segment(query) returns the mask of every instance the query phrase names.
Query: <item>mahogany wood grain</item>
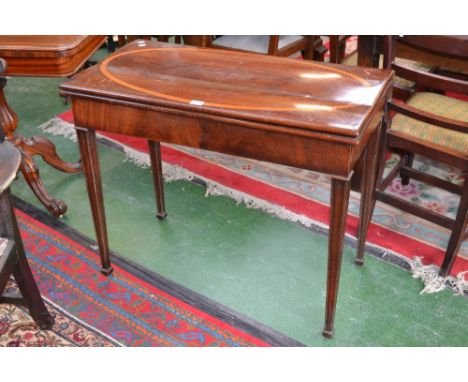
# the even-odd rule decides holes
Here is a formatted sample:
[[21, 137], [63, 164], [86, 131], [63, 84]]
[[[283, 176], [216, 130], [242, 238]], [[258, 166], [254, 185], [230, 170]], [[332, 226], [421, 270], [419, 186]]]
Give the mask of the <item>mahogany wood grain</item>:
[[330, 210], [330, 227], [328, 247], [327, 290], [326, 297], [325, 320], [325, 325], [322, 334], [329, 339], [333, 336], [334, 332], [333, 326], [337, 297], [341, 268], [342, 255], [344, 242], [345, 228], [349, 200], [350, 186], [350, 180], [332, 179], [331, 187]]
[[67, 77], [76, 73], [85, 63], [88, 59], [106, 40], [106, 36], [64, 36], [58, 35], [54, 36], [24, 35], [19, 36], [9, 35], [0, 35], [0, 57], [4, 58], [8, 63], [8, 67], [5, 74], [11, 76], [40, 76]]
[[76, 128], [76, 132], [80, 151], [83, 163], [83, 168], [92, 212], [93, 219], [95, 223], [96, 235], [101, 257], [101, 272], [106, 275], [112, 274], [113, 270], [110, 261], [109, 248], [108, 244], [107, 229], [101, 229], [101, 227], [106, 227], [106, 218], [104, 210], [102, 187], [100, 172], [100, 168], [98, 164], [98, 156], [96, 140], [96, 134], [95, 130]]
[[[360, 162], [369, 141], [375, 142], [386, 101], [391, 92], [392, 72], [350, 67], [238, 52], [172, 45], [155, 42], [137, 41], [128, 45], [96, 66], [81, 72], [60, 87], [61, 94], [71, 98], [83, 165], [104, 272], [111, 272], [101, 184], [95, 139], [95, 129], [146, 138], [149, 142], [159, 213], [164, 213], [161, 165], [159, 142], [173, 143], [299, 167], [327, 173], [333, 178], [333, 189], [331, 197], [330, 235], [325, 336], [331, 336], [337, 295], [346, 216], [352, 175]], [[376, 165], [370, 162], [366, 165], [370, 172]], [[360, 183], [369, 190], [368, 179]]]

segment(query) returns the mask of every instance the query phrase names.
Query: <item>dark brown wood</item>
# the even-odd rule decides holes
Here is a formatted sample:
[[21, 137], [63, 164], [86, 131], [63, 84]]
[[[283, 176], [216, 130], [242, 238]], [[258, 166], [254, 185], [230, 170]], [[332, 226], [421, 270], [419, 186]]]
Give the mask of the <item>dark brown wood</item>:
[[452, 229], [454, 225], [453, 220], [445, 216], [412, 203], [405, 200], [384, 192], [377, 190], [375, 193], [377, 199], [387, 204], [389, 204], [423, 219], [428, 220], [443, 227], [448, 229]]
[[97, 66], [85, 70], [61, 86], [61, 94], [71, 98], [88, 190], [103, 264], [109, 265], [109, 251], [94, 131], [100, 130], [142, 137], [149, 141], [157, 197], [163, 202], [160, 154], [157, 142], [173, 143], [320, 171], [329, 174], [333, 179], [329, 273], [326, 328], [324, 335], [331, 335], [337, 293], [350, 181], [369, 141], [375, 135], [383, 115], [383, 108], [391, 90], [392, 72], [342, 66], [231, 51], [225, 51], [149, 42], [129, 44]]
[[95, 224], [97, 240], [101, 257], [101, 272], [106, 275], [112, 274], [113, 270], [110, 261], [107, 230], [101, 228], [106, 226], [106, 220], [103, 200], [101, 180], [96, 141], [96, 131], [76, 126], [76, 130], [79, 147], [83, 164], [83, 170], [85, 177], [91, 208], [93, 219]]
[[351, 37], [351, 35], [329, 35], [329, 41], [330, 47], [329, 51], [330, 53], [329, 62], [334, 63], [341, 63], [345, 56], [347, 39]]
[[328, 249], [329, 247], [327, 278], [327, 286], [325, 320], [325, 324], [322, 335], [330, 339], [334, 333], [334, 319], [340, 276], [342, 255], [344, 242], [345, 228], [348, 207], [350, 188], [350, 182], [345, 180], [332, 179], [330, 201], [330, 228]]
[[[54, 320], [47, 310], [35, 282], [26, 258], [19, 229], [14, 212], [11, 200], [11, 196], [9, 187], [15, 176], [20, 164], [21, 159], [19, 151], [9, 142], [0, 143], [0, 237], [7, 238], [9, 241], [6, 249], [0, 257], [0, 302], [19, 303], [25, 304], [28, 308], [33, 318], [42, 329], [48, 329], [53, 325]], [[5, 299], [1, 298], [2, 294], [11, 275], [13, 275], [19, 287], [22, 297], [9, 298]]]
[[358, 230], [358, 241], [357, 254], [355, 262], [358, 265], [363, 265], [364, 261], [364, 252], [368, 228], [371, 220], [373, 207], [371, 203], [365, 203], [364, 200], [371, 200], [375, 197], [373, 195], [376, 185], [378, 172], [378, 168], [380, 143], [380, 132], [383, 122], [381, 122], [380, 128], [376, 131], [366, 147], [363, 157], [364, 164], [361, 191], [360, 215]]
[[396, 36], [395, 46], [396, 56], [413, 60], [419, 62], [423, 62], [438, 67], [443, 67], [460, 71], [468, 72], [468, 35], [463, 36], [449, 35], [430, 35], [424, 36], [412, 35]]
[[411, 168], [412, 164], [412, 161], [406, 164], [410, 167], [401, 167], [400, 172], [401, 177], [405, 176], [409, 178], [415, 179], [420, 181], [448, 191], [455, 194], [461, 195], [463, 191], [463, 187], [457, 184], [443, 180], [443, 179], [427, 174], [415, 169]]
[[442, 75], [411, 69], [407, 67], [393, 63], [392, 68], [398, 76], [417, 83], [421, 86], [423, 86], [428, 88], [437, 89], [441, 91], [452, 91], [462, 93], [467, 93], [467, 83], [466, 81], [454, 78], [446, 77]]
[[[461, 244], [466, 237], [466, 233], [468, 202], [468, 183], [466, 178], [462, 186], [451, 184], [443, 180], [411, 168], [415, 153], [459, 168], [465, 173], [468, 169], [468, 153], [461, 150], [457, 150], [437, 143], [390, 128], [382, 140], [387, 148], [402, 155], [400, 162], [385, 179], [381, 179], [385, 163], [381, 163], [378, 186], [374, 196], [379, 200], [446, 228], [452, 231], [439, 274], [445, 276], [449, 274]], [[411, 59], [417, 59], [421, 62], [433, 64], [440, 64], [448, 61], [452, 64], [458, 62], [462, 68], [468, 61], [467, 36], [408, 36], [398, 37], [398, 45], [395, 36], [385, 36], [384, 41], [385, 66], [396, 69], [396, 74], [417, 83], [434, 91], [441, 91], [450, 90], [468, 94], [468, 82], [460, 78], [456, 79], [419, 71], [408, 67], [404, 68], [395, 64], [395, 56], [405, 51]], [[392, 195], [385, 193], [385, 189], [399, 173], [402, 177], [402, 182], [407, 183], [411, 177], [454, 193], [462, 195], [455, 220], [442, 215]], [[442, 129], [447, 129], [468, 134], [468, 123], [442, 116], [407, 105], [389, 102], [386, 108], [393, 112], [400, 113], [414, 119], [437, 126]], [[375, 198], [364, 201], [374, 206]], [[359, 249], [363, 243], [358, 243]]]
[[161, 220], [165, 219], [167, 215], [165, 208], [164, 195], [164, 183], [162, 167], [161, 154], [161, 149], [160, 142], [150, 141], [148, 143], [150, 157], [153, 176], [154, 187], [156, 195], [157, 205], [157, 218]]
[[372, 67], [377, 68], [379, 65], [380, 52], [379, 45], [379, 36], [371, 35], [358, 35], [358, 65], [365, 67]]
[[[106, 40], [106, 36], [14, 36], [2, 35], [0, 39], [0, 56], [7, 60], [8, 66], [3, 61], [0, 70], [0, 75], [19, 76], [54, 76], [64, 77], [74, 74], [83, 67], [88, 59], [102, 44]], [[33, 157], [37, 155], [41, 156], [46, 163], [63, 172], [74, 173], [81, 171], [80, 163], [68, 163], [60, 159], [52, 142], [46, 138], [38, 137], [27, 138], [16, 132], [18, 122], [16, 114], [9, 107], [4, 95], [3, 89], [6, 85], [6, 79], [0, 77], [0, 122], [4, 127], [7, 138], [17, 146], [23, 156], [21, 170], [27, 183], [41, 203], [55, 216], [61, 216], [67, 211], [67, 205], [61, 200], [52, 198], [47, 192], [39, 175], [39, 169]]]

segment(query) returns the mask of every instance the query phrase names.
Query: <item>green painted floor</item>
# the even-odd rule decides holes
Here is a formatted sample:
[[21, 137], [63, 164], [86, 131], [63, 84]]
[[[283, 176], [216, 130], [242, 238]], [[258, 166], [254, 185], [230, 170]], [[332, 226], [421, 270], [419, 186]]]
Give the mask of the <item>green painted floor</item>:
[[[310, 346], [468, 346], [468, 300], [447, 291], [432, 295], [419, 295], [422, 285], [419, 280], [412, 279], [408, 272], [370, 256], [362, 269], [353, 264], [354, 249], [345, 246], [341, 284], [335, 322], [335, 337], [329, 341], [321, 336], [324, 315], [327, 238], [300, 226], [286, 222], [262, 212], [246, 208], [225, 197], [204, 197], [205, 189], [184, 180], [166, 184], [167, 221], [161, 222], [155, 218], [155, 204], [150, 170], [139, 168], [126, 161], [122, 153], [100, 146], [100, 154], [105, 202], [111, 248], [122, 255], [176, 282]], [[20, 122], [19, 131], [26, 135], [48, 135], [35, 128], [57, 114], [68, 109], [58, 96], [58, 85], [62, 79], [10, 78], [6, 93], [9, 103], [18, 114]], [[62, 221], [94, 239], [94, 231], [84, 181], [81, 174], [73, 175], [60, 173], [39, 161], [43, 181], [51, 194], [66, 201], [70, 208]], [[67, 160], [78, 160], [77, 144], [60, 137], [49, 137], [55, 142], [62, 157]], [[14, 194], [43, 209], [21, 178], [14, 184]]]

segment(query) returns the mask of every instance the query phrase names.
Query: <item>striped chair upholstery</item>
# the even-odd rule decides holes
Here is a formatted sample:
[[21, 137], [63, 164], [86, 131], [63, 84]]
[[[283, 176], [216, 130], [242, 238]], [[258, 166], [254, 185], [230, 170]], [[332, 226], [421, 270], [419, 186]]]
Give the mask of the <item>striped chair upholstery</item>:
[[[468, 134], [463, 133], [443, 128], [420, 121], [414, 119], [400, 114], [397, 114], [392, 121], [391, 129], [412, 137], [426, 140], [436, 145], [446, 147], [464, 153], [468, 153]], [[464, 122], [468, 122], [468, 102], [443, 95], [434, 93], [422, 92], [417, 92], [405, 103], [418, 109], [449, 118], [459, 120]]]

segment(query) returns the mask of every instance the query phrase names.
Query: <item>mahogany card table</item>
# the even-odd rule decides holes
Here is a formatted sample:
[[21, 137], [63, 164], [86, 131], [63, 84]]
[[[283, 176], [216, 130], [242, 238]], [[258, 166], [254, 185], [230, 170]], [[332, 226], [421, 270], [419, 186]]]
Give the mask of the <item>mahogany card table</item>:
[[[73, 75], [84, 66], [88, 59], [102, 44], [106, 40], [106, 36], [71, 36], [57, 35], [53, 36], [27, 35], [0, 35], [0, 57], [6, 60], [7, 64], [3, 76], [66, 77]], [[61, 160], [56, 152], [54, 144], [48, 139], [41, 137], [26, 138], [15, 132], [18, 123], [16, 114], [8, 105], [4, 96], [3, 89], [6, 85], [5, 77], [0, 77], [0, 122], [4, 127], [7, 139], [13, 142], [21, 152], [22, 159], [20, 168], [26, 181], [42, 204], [55, 216], [61, 216], [66, 212], [67, 206], [63, 201], [51, 197], [46, 190], [40, 178], [39, 169], [32, 156], [39, 155], [49, 164], [59, 170], [71, 173], [81, 171], [80, 163], [68, 163]]]
[[[391, 93], [392, 72], [375, 69], [345, 66], [237, 52], [144, 41], [140, 40], [126, 46], [97, 65], [81, 72], [60, 86], [61, 95], [71, 98], [78, 140], [102, 264], [102, 273], [112, 273], [109, 250], [95, 130], [99, 130], [140, 137], [148, 139], [159, 218], [165, 218], [160, 142], [165, 142], [210, 150], [322, 172], [331, 175], [331, 201], [326, 308], [324, 336], [332, 337], [350, 188], [354, 173], [362, 173], [360, 185], [364, 200], [369, 200], [375, 181], [379, 132], [385, 118], [384, 107]], [[364, 202], [361, 206], [360, 239], [364, 240], [370, 218], [368, 206]]]

